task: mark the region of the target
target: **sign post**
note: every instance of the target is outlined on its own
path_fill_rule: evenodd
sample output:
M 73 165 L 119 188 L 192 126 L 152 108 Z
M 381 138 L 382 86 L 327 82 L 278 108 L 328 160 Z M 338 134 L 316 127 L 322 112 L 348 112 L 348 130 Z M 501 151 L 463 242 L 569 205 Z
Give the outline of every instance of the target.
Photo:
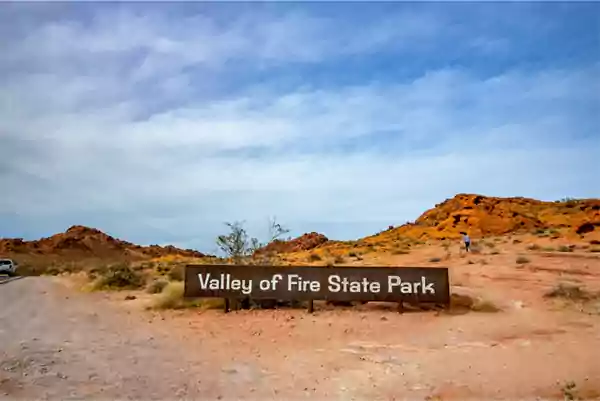
M 338 301 L 363 301 L 394 302 L 398 303 L 398 312 L 403 312 L 403 302 L 414 304 L 431 303 L 449 305 L 450 301 L 449 275 L 448 268 L 430 267 L 361 267 L 280 266 L 224 265 L 188 265 L 185 270 L 184 298 L 225 298 L 224 310 L 229 312 L 231 303 L 236 304 L 240 298 L 308 301 L 308 311 L 313 312 L 313 300 Z

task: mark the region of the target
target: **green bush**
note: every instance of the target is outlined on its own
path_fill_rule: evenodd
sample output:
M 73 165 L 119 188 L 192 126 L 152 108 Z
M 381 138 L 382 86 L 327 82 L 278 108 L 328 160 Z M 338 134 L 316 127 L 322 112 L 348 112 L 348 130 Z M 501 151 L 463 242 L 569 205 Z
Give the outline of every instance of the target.
M 100 289 L 136 289 L 142 287 L 145 282 L 144 276 L 140 273 L 134 270 L 127 264 L 117 264 L 99 269 L 91 274 L 96 277 L 95 288 Z

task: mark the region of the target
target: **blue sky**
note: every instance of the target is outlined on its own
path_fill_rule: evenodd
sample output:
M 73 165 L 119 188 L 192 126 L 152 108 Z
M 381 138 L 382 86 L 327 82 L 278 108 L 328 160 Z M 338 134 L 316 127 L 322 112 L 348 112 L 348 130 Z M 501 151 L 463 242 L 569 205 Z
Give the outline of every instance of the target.
M 435 204 L 462 192 L 501 196 L 524 196 L 550 200 L 566 197 L 599 197 L 600 167 L 600 3 L 353 3 L 45 3 L 0 4 L 0 161 L 0 236 L 33 239 L 59 232 L 74 224 L 89 225 L 136 243 L 173 244 L 215 253 L 214 237 L 224 231 L 224 221 L 245 220 L 250 233 L 264 240 L 271 215 L 297 234 L 316 230 L 336 239 L 353 239 L 412 220 Z

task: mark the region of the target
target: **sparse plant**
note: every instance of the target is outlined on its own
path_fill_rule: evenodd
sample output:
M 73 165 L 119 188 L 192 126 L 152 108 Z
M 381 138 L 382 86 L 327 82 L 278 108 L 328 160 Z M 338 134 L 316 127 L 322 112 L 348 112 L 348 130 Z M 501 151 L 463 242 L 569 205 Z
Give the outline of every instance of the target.
M 530 262 L 530 260 L 526 257 L 522 256 L 518 256 L 520 257 L 517 257 L 516 262 L 518 264 L 526 264 Z
M 600 247 L 593 247 L 589 249 L 589 252 L 594 253 L 600 253 Z
M 232 223 L 224 223 L 230 230 L 229 234 L 218 236 L 216 242 L 218 246 L 226 255 L 232 259 L 235 264 L 241 264 L 244 260 L 253 255 L 256 251 L 273 242 L 290 231 L 282 226 L 273 218 L 269 223 L 269 240 L 266 245 L 262 243 L 255 237 L 250 237 L 243 226 L 244 222 L 237 221 Z
M 484 245 L 487 246 L 487 247 L 492 249 L 496 247 L 496 244 L 492 242 L 484 242 Z
M 397 248 L 392 251 L 392 254 L 396 255 L 400 255 L 409 254 L 410 252 L 411 251 L 405 248 Z
M 154 307 L 158 309 L 175 309 L 179 308 L 183 306 L 184 283 L 180 282 L 172 282 L 165 286 L 154 302 Z
M 560 245 L 557 250 L 560 252 L 571 252 L 573 251 L 571 247 L 563 245 Z
M 353 251 L 352 251 L 348 253 L 348 256 L 351 257 L 357 257 L 357 253 Z
M 497 255 L 501 253 L 497 250 L 495 250 L 490 253 L 492 255 Z
M 489 300 L 479 299 L 477 299 L 473 304 L 470 309 L 476 312 L 493 313 L 500 312 L 501 310 L 499 307 Z
M 183 297 L 184 293 L 184 282 L 171 282 L 166 286 L 164 287 L 161 293 L 157 295 L 151 307 L 154 309 L 172 309 L 195 308 L 210 309 L 223 307 L 223 300 L 219 298 L 217 299 L 201 299 L 187 300 Z
M 542 250 L 546 252 L 551 252 L 555 251 L 555 248 L 550 246 L 545 246 L 547 247 L 543 247 Z
M 128 264 L 123 263 L 121 264 L 111 265 L 99 271 L 94 272 L 91 277 L 95 277 L 94 289 L 137 289 L 144 285 L 145 280 L 143 275 L 139 272 L 132 269 Z
M 541 247 L 539 245 L 535 244 L 532 244 L 527 247 L 528 250 L 535 251 L 540 250 Z
M 158 294 L 162 292 L 163 290 L 169 283 L 167 280 L 159 278 L 160 279 L 156 279 L 150 283 L 147 287 L 146 291 L 151 294 Z
M 593 294 L 590 293 L 579 286 L 572 284 L 560 283 L 555 287 L 553 288 L 545 294 L 545 297 L 550 298 L 562 298 L 572 300 L 576 300 L 585 301 L 594 298 Z
M 561 389 L 562 394 L 563 392 L 564 400 L 567 401 L 574 401 L 578 399 L 577 394 L 576 383 L 572 381 L 569 381 L 565 383 Z
M 433 257 L 428 260 L 431 263 L 437 263 L 441 262 L 442 259 L 438 257 Z
M 171 268 L 167 274 L 167 277 L 172 281 L 183 281 L 184 279 L 184 266 L 180 265 L 176 265 Z
M 318 261 L 322 260 L 322 259 L 320 255 L 316 253 L 311 253 L 309 256 L 309 261 Z
M 340 255 L 336 255 L 334 259 L 334 263 L 336 264 L 340 264 L 345 262 L 345 259 Z

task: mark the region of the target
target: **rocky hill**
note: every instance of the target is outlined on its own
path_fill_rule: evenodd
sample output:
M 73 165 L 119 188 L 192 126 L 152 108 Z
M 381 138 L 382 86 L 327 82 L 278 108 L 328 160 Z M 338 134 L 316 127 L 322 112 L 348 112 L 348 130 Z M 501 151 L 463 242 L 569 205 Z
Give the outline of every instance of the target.
M 63 233 L 56 234 L 50 237 L 32 241 L 26 241 L 17 238 L 9 239 L 0 239 L 0 255 L 4 257 L 27 256 L 54 257 L 72 259 L 94 258 L 103 259 L 144 259 L 172 255 L 188 257 L 202 257 L 206 255 L 194 250 L 185 250 L 170 246 L 163 247 L 158 245 L 144 246 L 137 245 L 115 238 L 96 229 L 83 226 L 73 226 Z
M 257 255 L 268 253 L 288 253 L 309 250 L 317 247 L 328 242 L 328 238 L 322 234 L 314 232 L 308 233 L 294 239 L 286 241 L 284 240 L 276 240 L 264 247 L 256 251 Z
M 391 227 L 386 231 L 371 237 L 402 236 L 421 240 L 432 239 L 458 238 L 463 231 L 474 237 L 506 235 L 511 233 L 544 232 L 551 229 L 555 235 L 568 236 L 584 236 L 595 237 L 600 234 L 600 199 L 564 200 L 566 201 L 550 202 L 520 197 L 506 198 L 490 197 L 474 194 L 459 194 L 452 198 L 448 199 L 422 214 L 414 223 L 409 223 L 395 228 Z

